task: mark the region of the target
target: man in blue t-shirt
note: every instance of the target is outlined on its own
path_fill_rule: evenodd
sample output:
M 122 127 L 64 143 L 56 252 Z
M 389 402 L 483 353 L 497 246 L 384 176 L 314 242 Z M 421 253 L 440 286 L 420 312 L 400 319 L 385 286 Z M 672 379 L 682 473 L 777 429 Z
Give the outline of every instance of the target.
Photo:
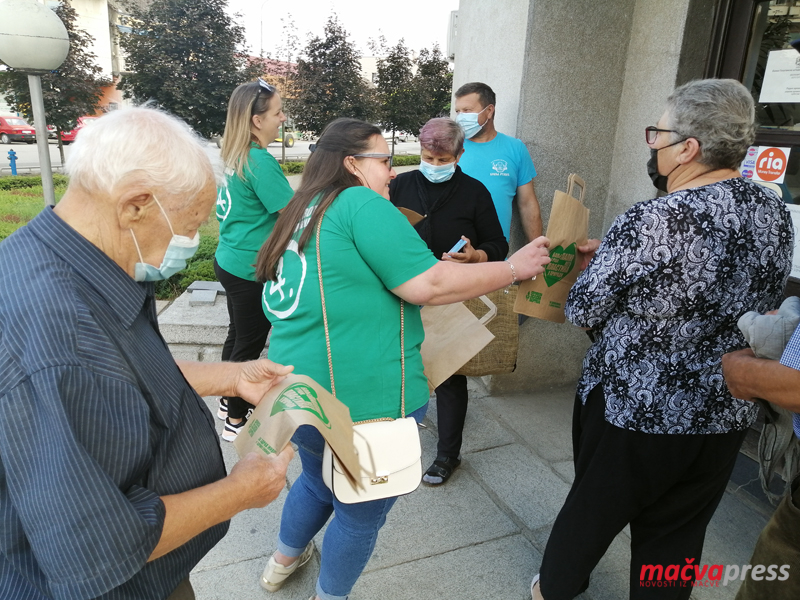
M 455 93 L 456 120 L 465 131 L 464 153 L 458 163 L 463 172 L 484 184 L 491 194 L 505 236 L 509 240 L 513 200 L 516 198 L 523 229 L 528 242 L 543 234 L 539 204 L 535 194 L 533 179 L 537 173 L 525 144 L 519 140 L 497 131 L 494 124 L 495 108 L 495 95 L 492 89 L 484 83 L 474 82 L 462 85 Z
M 791 493 L 785 497 L 760 535 L 749 564 L 754 566 L 753 572 L 748 572 L 735 600 L 761 600 L 778 597 L 797 598 L 800 594 L 800 566 L 800 475 L 792 482 Z M 798 327 L 786 347 L 779 361 L 757 358 L 750 349 L 725 354 L 722 358 L 723 374 L 733 397 L 752 401 L 761 398 L 795 413 L 794 418 L 794 431 L 800 438 L 800 401 L 800 327 Z M 756 574 L 755 565 L 776 565 L 782 569 L 778 578 Z

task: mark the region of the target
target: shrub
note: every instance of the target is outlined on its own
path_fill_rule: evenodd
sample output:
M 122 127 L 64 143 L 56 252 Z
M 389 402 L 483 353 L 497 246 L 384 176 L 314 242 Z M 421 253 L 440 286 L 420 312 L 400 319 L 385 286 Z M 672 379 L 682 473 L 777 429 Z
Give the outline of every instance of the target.
M 405 166 L 420 165 L 420 155 L 395 155 L 393 159 L 393 166 Z
M 287 175 L 293 175 L 302 173 L 306 162 L 287 162 L 281 165 L 283 172 Z
M 42 187 L 41 175 L 21 175 L 19 176 L 4 176 L 0 177 L 0 190 L 9 190 L 29 188 Z M 67 176 L 60 174 L 54 173 L 53 176 L 54 187 L 59 188 L 66 187 L 68 180 Z

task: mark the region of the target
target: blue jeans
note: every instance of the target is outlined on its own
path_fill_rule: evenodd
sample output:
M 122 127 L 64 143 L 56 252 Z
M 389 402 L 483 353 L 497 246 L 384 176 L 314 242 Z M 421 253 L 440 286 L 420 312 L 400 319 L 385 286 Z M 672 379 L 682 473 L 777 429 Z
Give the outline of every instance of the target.
M 322 479 L 322 455 L 324 447 L 324 438 L 316 429 L 310 426 L 300 426 L 291 440 L 298 445 L 303 471 L 290 490 L 283 509 L 277 550 L 290 558 L 299 556 L 313 537 L 318 533 L 334 512 L 334 517 L 326 531 L 323 542 L 320 572 L 316 587 L 317 594 L 321 600 L 346 600 L 374 550 L 378 532 L 385 522 L 387 514 L 396 501 L 396 497 L 354 504 L 344 504 L 339 502 L 325 485 Z M 427 404 L 409 415 L 419 422 L 426 416 Z

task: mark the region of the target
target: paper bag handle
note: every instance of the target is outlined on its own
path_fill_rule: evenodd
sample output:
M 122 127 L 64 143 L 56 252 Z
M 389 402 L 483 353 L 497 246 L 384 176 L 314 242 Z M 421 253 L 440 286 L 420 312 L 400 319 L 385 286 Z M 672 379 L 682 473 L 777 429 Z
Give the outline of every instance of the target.
M 485 303 L 489 311 L 478 320 L 481 325 L 485 325 L 495 318 L 498 312 L 497 307 L 486 295 L 483 295 L 478 298 Z
M 573 173 L 568 176 L 568 184 L 566 194 L 573 197 L 573 188 L 576 184 L 580 189 L 580 195 L 577 199 L 582 203 L 584 202 L 586 186 L 584 181 L 581 177 Z

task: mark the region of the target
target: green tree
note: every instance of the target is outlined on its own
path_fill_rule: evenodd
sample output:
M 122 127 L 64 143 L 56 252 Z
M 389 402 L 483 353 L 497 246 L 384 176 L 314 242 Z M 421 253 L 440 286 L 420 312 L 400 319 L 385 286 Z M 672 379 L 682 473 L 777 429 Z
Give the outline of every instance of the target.
M 227 0 L 155 0 L 147 3 L 132 2 L 129 6 L 132 30 L 120 34 L 120 44 L 126 53 L 126 63 L 130 73 L 123 78 L 120 86 L 127 97 L 141 103 L 153 99 L 162 107 L 183 119 L 201 135 L 209 137 L 223 133 L 229 96 L 237 85 L 258 75 L 257 61 L 249 62 L 244 47 L 244 28 L 225 13 Z
M 99 107 L 102 94 L 102 87 L 110 85 L 112 80 L 102 77 L 102 69 L 95 63 L 96 55 L 89 50 L 95 38 L 76 26 L 77 15 L 68 0 L 64 1 L 54 10 L 64 24 L 70 40 L 70 49 L 65 61 L 59 69 L 41 76 L 42 91 L 45 109 L 45 117 L 49 125 L 53 125 L 56 129 L 62 165 L 64 161 L 64 152 L 59 133 L 74 129 L 78 118 L 82 116 L 95 114 Z M 8 68 L 0 73 L 0 91 L 15 112 L 21 113 L 29 121 L 33 121 L 30 92 L 27 74 Z M 37 131 L 37 135 L 47 135 L 47 131 Z
M 371 121 L 375 115 L 374 97 L 360 74 L 360 54 L 335 15 L 331 15 L 326 23 L 323 37 L 316 36 L 310 39 L 303 53 L 303 57 L 298 60 L 296 77 L 297 95 L 294 105 L 295 121 L 300 128 L 318 135 L 328 123 L 339 117 L 351 117 Z
M 378 60 L 376 86 L 378 99 L 380 104 L 379 113 L 379 121 L 382 127 L 388 131 L 392 132 L 392 154 L 394 154 L 395 142 L 395 133 L 399 131 L 418 132 L 420 126 L 419 119 L 419 100 L 416 96 L 414 87 L 413 62 L 410 52 L 402 39 L 395 46 L 387 50 L 384 44 L 372 48 L 386 56 Z
M 422 49 L 417 59 L 417 70 L 415 74 L 413 83 L 419 111 L 419 122 L 417 129 L 430 119 L 443 116 L 449 116 L 451 106 L 452 84 L 453 75 L 449 64 L 436 43 L 432 50 Z

